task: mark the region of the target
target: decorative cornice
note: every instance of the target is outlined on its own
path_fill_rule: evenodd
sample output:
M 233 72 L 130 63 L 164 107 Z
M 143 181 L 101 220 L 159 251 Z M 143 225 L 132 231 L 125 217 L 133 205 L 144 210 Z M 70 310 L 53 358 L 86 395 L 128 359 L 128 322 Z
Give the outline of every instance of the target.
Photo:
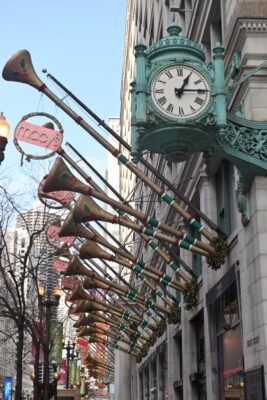
M 234 52 L 239 52 L 241 51 L 247 37 L 252 35 L 256 36 L 265 32 L 267 38 L 267 18 L 261 19 L 245 19 L 235 19 L 233 26 L 231 27 L 234 29 L 229 29 L 229 26 L 227 30 L 229 32 L 229 36 L 226 36 L 224 46 L 226 50 L 225 57 L 225 66 L 227 69 L 229 62 L 230 62 Z M 230 21 L 229 25 L 232 25 Z M 256 51 L 256 45 L 255 48 Z

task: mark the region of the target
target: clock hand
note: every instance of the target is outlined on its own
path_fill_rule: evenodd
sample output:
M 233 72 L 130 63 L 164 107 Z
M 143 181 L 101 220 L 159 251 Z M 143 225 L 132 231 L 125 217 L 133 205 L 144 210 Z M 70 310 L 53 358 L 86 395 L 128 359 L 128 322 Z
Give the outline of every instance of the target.
M 184 88 L 188 83 L 190 77 L 193 71 L 191 71 L 189 75 L 185 78 L 182 85 L 179 89 L 175 88 L 175 93 L 178 98 L 180 98 L 184 90 Z
M 185 89 L 182 91 L 190 92 L 194 92 L 201 93 L 210 92 L 210 90 L 206 89 Z

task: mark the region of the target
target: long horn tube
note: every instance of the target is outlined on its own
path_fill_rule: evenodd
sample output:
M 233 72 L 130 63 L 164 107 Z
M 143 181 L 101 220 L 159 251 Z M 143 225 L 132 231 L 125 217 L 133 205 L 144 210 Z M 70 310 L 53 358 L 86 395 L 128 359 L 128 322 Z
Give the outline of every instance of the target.
M 138 262 L 136 257 L 129 255 L 120 249 L 112 245 L 104 239 L 99 235 L 97 236 L 92 233 L 85 227 L 81 224 L 75 224 L 72 217 L 72 213 L 70 213 L 66 219 L 59 233 L 59 236 L 76 236 L 78 235 L 84 238 L 88 239 L 87 244 L 91 242 L 91 249 L 93 245 L 91 240 L 93 240 L 103 245 L 117 254 L 135 263 L 137 261 L 137 265 L 141 268 L 144 274 L 158 281 L 162 280 L 163 278 L 163 282 L 170 282 L 169 285 L 179 290 L 184 290 L 184 286 L 179 282 L 171 278 L 168 274 L 164 274 L 156 268 L 150 265 L 145 265 L 145 263 L 139 260 Z M 101 256 L 101 258 L 105 258 L 111 261 L 115 261 L 126 267 L 133 269 L 137 266 L 133 264 L 126 263 L 122 260 L 117 257 L 103 251 L 100 255 L 100 248 L 95 245 L 96 252 L 98 250 L 97 257 Z M 88 258 L 89 252 L 84 253 L 84 244 L 81 248 L 80 253 L 81 258 Z
M 88 336 L 92 334 L 104 334 L 113 338 L 117 341 L 121 341 L 123 343 L 130 345 L 131 341 L 122 337 L 122 335 L 117 335 L 110 332 L 108 330 L 97 327 L 93 327 L 89 326 L 91 327 L 86 327 L 82 328 L 78 334 L 78 337 Z M 141 347 L 137 346 L 135 347 L 139 348 Z
M 84 268 L 86 268 L 86 272 L 85 275 L 86 277 L 88 270 L 93 270 L 91 266 L 87 264 L 88 268 L 90 269 L 87 269 L 87 267 L 79 268 L 79 264 L 81 263 L 78 257 L 77 256 L 73 256 L 73 258 L 70 262 L 72 268 L 70 268 L 71 272 L 71 274 L 79 274 L 79 272 L 82 272 Z M 107 268 L 111 269 L 111 270 L 120 280 L 128 286 L 130 291 L 133 293 L 137 294 L 135 288 L 126 281 L 114 270 L 108 265 L 107 264 Z M 109 279 L 109 282 L 112 282 L 113 278 L 102 268 L 96 263 L 92 260 L 90 260 L 90 262 L 98 271 Z M 138 315 L 139 315 L 136 311 L 132 306 L 132 305 L 127 302 L 126 301 L 121 295 L 119 295 L 120 299 L 124 302 L 126 306 L 136 313 Z M 168 301 L 165 303 L 167 304 L 171 307 L 172 307 L 172 303 Z M 65 276 L 68 269 L 68 271 L 69 271 L 68 267 L 66 271 L 65 272 Z M 164 296 L 162 300 L 165 300 Z M 156 319 L 152 316 L 152 318 Z M 77 250 L 79 250 L 78 247 Z M 73 267 L 74 264 L 74 269 Z
M 87 300 L 94 301 L 100 304 L 103 304 L 103 302 L 98 300 L 97 298 L 91 295 L 86 291 L 82 289 L 81 285 L 76 285 L 76 286 L 73 290 L 70 296 L 70 301 L 77 300 Z M 71 270 L 71 274 L 76 274 L 76 273 L 80 274 L 85 271 L 87 277 L 92 277 L 91 273 L 95 276 L 97 275 L 87 270 L 86 269 L 79 261 L 75 255 L 71 260 L 67 269 Z M 112 305 L 109 306 L 116 311 L 126 311 L 125 307 L 121 306 L 119 307 L 115 307 Z M 158 309 L 162 312 L 169 314 L 170 312 L 160 305 Z M 142 306 L 143 311 L 147 311 L 148 305 L 143 302 L 140 306 Z M 149 306 L 153 308 L 153 302 L 151 301 L 149 305 Z M 154 320 L 157 324 L 159 321 L 159 319 L 154 318 Z M 138 317 L 138 313 L 131 307 L 131 308 L 137 315 Z M 84 281 L 84 283 L 84 289 L 88 288 L 88 285 L 87 288 Z
M 104 260 L 102 260 L 102 263 L 116 275 L 124 284 L 128 286 L 130 290 L 135 291 L 136 289 L 128 282 L 123 278 L 121 277 L 119 273 L 115 270 Z M 102 268 L 92 259 L 90 259 L 90 263 L 99 270 L 102 274 L 106 276 L 107 276 L 109 280 L 111 278 L 109 274 Z M 144 278 L 144 282 L 154 294 L 157 294 L 157 288 L 151 283 L 145 279 Z M 158 291 L 160 296 L 165 303 L 171 307 L 173 305 L 172 304 L 168 297 L 164 296 L 162 292 Z M 175 303 L 176 301 L 175 297 L 174 299 L 172 295 L 172 294 L 168 292 L 167 288 L 166 290 L 167 294 Z M 79 251 L 78 247 L 77 250 Z
M 101 192 L 96 191 L 91 187 L 83 183 L 74 176 L 63 161 L 59 157 L 55 162 L 49 174 L 46 178 L 46 181 L 43 187 L 43 191 L 51 192 L 49 191 L 68 190 L 75 191 L 82 194 L 90 195 L 110 205 L 114 208 L 121 209 L 121 211 L 126 212 L 144 222 L 150 220 L 152 224 L 155 219 L 143 213 L 113 199 Z M 214 253 L 210 253 L 200 250 L 207 258 L 208 263 L 215 269 L 221 266 L 225 259 L 227 247 L 226 241 L 222 237 L 214 240 L 213 243 L 215 249 Z M 192 244 L 183 240 L 179 240 L 179 246 L 188 250 L 192 249 Z M 173 267 L 174 262 L 169 265 Z M 175 271 L 178 268 L 176 264 Z M 158 223 L 154 225 L 158 226 Z
M 147 333 L 151 334 L 155 329 L 156 331 L 156 327 L 155 325 L 142 320 L 140 317 L 138 318 L 134 316 L 129 312 L 122 311 L 116 310 L 116 307 L 110 307 L 103 302 L 97 301 L 80 300 L 75 307 L 75 312 L 78 313 L 82 312 L 101 311 L 107 312 L 123 318 L 127 321 L 131 321 L 138 324 L 143 328 L 147 328 L 150 332 Z M 143 323 L 144 321 L 143 326 L 142 325 L 142 321 Z
M 158 304 L 153 302 L 150 298 L 146 300 L 145 297 L 132 292 L 122 286 L 117 284 L 113 284 L 100 277 L 95 276 L 95 275 L 92 271 L 92 273 L 91 277 L 87 277 L 84 281 L 82 286 L 86 289 L 96 288 L 100 288 L 106 291 L 110 290 L 118 294 L 121 294 L 129 298 L 130 298 L 141 305 L 144 305 L 147 310 L 148 307 L 146 302 L 150 301 L 150 304 L 152 308 L 156 308 L 160 311 L 166 314 L 170 314 L 170 311 L 162 306 Z
M 126 354 L 130 354 L 136 356 L 137 356 L 137 353 L 133 351 L 127 349 L 117 345 L 118 344 L 112 344 L 112 343 L 105 340 L 96 336 L 91 336 L 88 341 L 90 342 L 88 343 L 95 343 L 95 342 L 107 344 L 109 346 L 119 350 L 126 353 Z
M 149 266 L 148 267 L 143 263 L 140 262 L 136 264 L 134 263 L 131 264 L 125 260 L 118 258 L 120 257 L 113 256 L 106 252 L 102 249 L 94 242 L 90 240 L 86 240 L 83 244 L 80 249 L 80 258 L 82 259 L 99 258 L 104 259 L 115 262 L 138 273 L 138 275 L 142 274 L 147 276 L 153 279 L 157 282 L 161 282 L 168 286 L 169 286 L 181 291 L 184 291 L 185 289 L 184 285 L 174 279 L 167 274 L 165 274 L 153 267 Z
M 128 219 L 112 214 L 108 212 L 102 208 L 90 197 L 83 195 L 81 195 L 78 199 L 73 210 L 73 218 L 76 223 L 86 222 L 91 221 L 97 221 L 99 220 L 105 222 L 115 223 L 133 230 L 139 233 L 143 233 L 147 235 L 163 241 L 166 241 L 171 244 L 178 245 L 179 243 L 178 237 L 179 239 L 193 243 L 192 251 L 197 253 L 203 255 L 203 253 L 199 251 L 198 247 L 208 252 L 214 253 L 214 249 L 208 244 L 200 241 L 180 230 L 173 228 L 166 225 L 170 234 L 172 230 L 172 234 L 176 236 L 174 237 L 168 236 L 163 234 L 156 231 L 152 228 L 147 228 L 142 224 L 138 224 Z
M 104 138 L 81 117 L 68 106 L 64 103 L 52 92 L 46 86 L 37 75 L 32 65 L 30 54 L 27 50 L 23 50 L 14 54 L 8 61 L 3 70 L 3 78 L 6 80 L 16 81 L 29 84 L 41 92 L 45 94 L 57 105 L 71 117 L 76 123 L 82 127 L 99 143 L 124 165 L 144 182 L 167 204 L 182 216 L 185 221 L 193 226 L 204 236 L 211 241 L 213 237 L 212 233 L 199 223 L 189 212 L 184 209 L 163 189 L 159 187 L 152 181 L 136 166 L 116 148 Z
M 63 224 L 59 233 L 59 237 L 70 236 L 79 236 L 86 239 L 94 240 L 103 245 L 120 256 L 130 260 L 134 262 L 136 261 L 136 257 L 126 252 L 115 246 L 114 246 L 105 239 L 99 235 L 93 234 L 88 228 L 81 224 L 76 224 L 73 219 L 73 215 L 71 211 L 63 223 Z
M 171 190 L 186 204 L 198 215 L 216 232 L 221 235 L 225 235 L 225 233 L 212 221 L 203 213 L 185 196 L 150 164 L 141 156 L 139 156 L 139 159 L 145 167 L 153 173 L 157 177 Z M 62 89 L 80 106 L 91 116 L 96 120 L 98 124 L 104 128 L 107 131 L 121 144 L 131 153 L 131 146 L 120 136 L 109 126 L 106 124 L 104 120 L 99 117 L 87 106 L 79 99 L 68 89 L 57 79 L 49 73 L 46 75 L 51 79 Z
M 188 267 L 186 263 L 174 252 L 172 248 L 165 243 L 160 241 L 161 245 L 168 251 L 169 255 L 157 246 L 157 243 L 149 237 L 142 233 L 140 233 L 141 238 L 151 247 L 153 251 L 158 253 L 158 254 L 166 263 L 170 265 L 172 269 L 177 270 L 182 266 L 188 273 L 195 277 L 195 274 L 190 267 Z M 74 162 L 62 148 L 59 153 L 64 160 L 68 162 L 86 181 L 91 183 L 89 184 L 96 190 L 104 193 L 100 187 L 96 183 L 93 179 L 86 174 L 83 169 Z M 75 148 L 75 151 L 87 166 L 92 169 L 91 165 Z M 125 199 L 113 188 L 112 191 L 115 195 L 121 202 L 125 203 Z M 108 183 L 99 173 L 98 175 L 104 184 Z M 145 226 L 150 226 L 145 222 L 143 222 Z M 70 144 L 69 145 L 73 150 L 74 148 Z M 173 261 L 177 261 L 174 263 Z
M 76 329 L 77 328 L 90 325 L 90 324 L 98 322 L 99 323 L 105 323 L 113 327 L 119 331 L 124 332 L 129 336 L 127 337 L 132 337 L 136 334 L 136 330 L 134 330 L 130 327 L 131 326 L 121 319 L 117 322 L 116 321 L 115 323 L 116 319 L 107 317 L 107 316 L 103 317 L 95 312 L 93 313 L 88 314 L 90 315 L 81 314 L 79 320 L 73 325 Z M 139 339 L 139 340 L 143 342 L 148 340 L 150 336 L 148 336 L 143 332 Z
M 95 190 L 90 186 L 84 184 L 76 178 L 60 158 L 57 158 L 49 174 L 46 179 L 43 189 L 44 192 L 48 192 L 62 190 L 71 190 L 82 194 L 91 196 L 112 206 L 113 208 L 118 209 L 129 214 L 143 222 L 147 222 L 174 235 L 177 230 L 165 224 L 164 224 L 152 217 L 127 205 L 117 201 L 103 193 Z M 180 247 L 189 250 L 193 250 L 207 257 L 212 253 L 198 248 L 191 242 L 191 238 L 188 234 L 185 240 L 179 240 L 177 244 Z M 190 238 L 190 243 L 186 240 Z M 214 252 L 213 248 L 212 252 Z
M 82 269 L 78 268 L 78 272 L 81 272 L 81 270 Z M 77 272 L 77 268 L 75 266 L 75 271 L 74 272 Z M 143 335 L 142 335 L 143 337 L 145 336 Z M 73 271 L 71 272 L 73 273 Z
M 172 263 L 174 261 L 180 265 L 189 273 L 193 276 L 195 275 L 191 268 L 187 266 L 187 265 L 173 250 L 168 244 L 159 240 L 161 246 L 165 248 L 171 256 L 169 255 L 157 246 L 155 241 L 151 240 L 151 238 L 142 233 L 140 233 L 141 238 L 151 247 L 153 251 L 157 252 L 160 257 L 168 264 Z M 126 200 L 121 196 L 122 195 L 113 188 L 108 182 L 92 165 L 92 164 L 81 155 L 80 152 L 69 143 L 66 143 L 75 153 L 93 172 L 111 191 L 117 198 L 117 199 L 125 204 Z M 91 186 L 96 190 L 101 191 L 101 188 L 94 182 L 91 177 L 90 182 Z M 81 169 L 76 171 L 88 182 L 88 176 Z M 66 161 L 72 165 L 72 160 L 65 152 L 62 156 Z M 150 226 L 144 222 L 145 227 Z M 176 269 L 179 269 L 178 265 Z

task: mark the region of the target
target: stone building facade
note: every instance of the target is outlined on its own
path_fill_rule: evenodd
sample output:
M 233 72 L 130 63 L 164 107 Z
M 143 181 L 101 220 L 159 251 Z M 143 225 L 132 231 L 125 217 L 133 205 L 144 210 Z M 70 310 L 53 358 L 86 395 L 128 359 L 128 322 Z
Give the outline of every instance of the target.
M 185 250 L 180 250 L 179 255 L 194 271 L 198 277 L 199 299 L 197 307 L 192 311 L 185 311 L 182 296 L 173 291 L 181 305 L 181 322 L 176 325 L 169 325 L 166 332 L 153 346 L 146 357 L 138 365 L 133 358 L 118 355 L 116 360 L 117 370 L 115 386 L 115 399 L 150 400 L 213 400 L 255 398 L 266 399 L 260 392 L 267 383 L 267 271 L 266 267 L 267 249 L 267 177 L 255 176 L 248 194 L 249 208 L 249 222 L 243 225 L 236 201 L 236 192 L 239 182 L 238 170 L 229 161 L 218 156 L 214 156 L 208 166 L 202 154 L 194 154 L 184 163 L 171 163 L 156 154 L 146 153 L 147 160 L 183 193 L 228 235 L 229 253 L 225 263 L 219 271 L 213 271 L 207 266 L 206 259 L 193 255 Z M 131 114 L 130 109 L 130 84 L 134 76 L 134 46 L 141 42 L 149 45 L 166 35 L 166 28 L 174 20 L 182 27 L 182 35 L 203 45 L 207 62 L 212 56 L 212 50 L 219 41 L 225 49 L 226 71 L 235 52 L 240 59 L 237 79 L 264 61 L 267 56 L 267 5 L 266 1 L 224 0 L 128 0 L 123 71 L 121 95 L 121 136 L 130 143 Z M 235 89 L 229 98 L 228 109 L 240 113 L 247 118 L 257 120 L 267 120 L 267 71 L 264 67 L 257 74 Z M 167 208 L 150 189 L 122 167 L 120 173 L 122 194 L 125 198 L 131 193 L 131 199 L 139 209 L 173 226 L 182 226 L 182 220 Z M 140 241 L 136 242 L 134 254 L 165 272 L 166 265 Z M 193 233 L 189 226 L 183 225 L 187 232 Z M 155 182 L 159 183 L 149 172 L 145 171 Z M 172 273 L 167 266 L 167 273 Z

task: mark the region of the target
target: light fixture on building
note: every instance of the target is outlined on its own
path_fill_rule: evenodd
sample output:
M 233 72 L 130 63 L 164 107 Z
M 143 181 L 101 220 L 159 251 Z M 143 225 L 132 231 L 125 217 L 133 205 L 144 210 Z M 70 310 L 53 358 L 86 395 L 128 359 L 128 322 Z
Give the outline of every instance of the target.
M 5 117 L 4 116 L 3 112 L 0 112 L 0 165 L 4 158 L 4 153 L 6 145 L 8 141 L 8 137 L 10 132 L 10 126 Z

